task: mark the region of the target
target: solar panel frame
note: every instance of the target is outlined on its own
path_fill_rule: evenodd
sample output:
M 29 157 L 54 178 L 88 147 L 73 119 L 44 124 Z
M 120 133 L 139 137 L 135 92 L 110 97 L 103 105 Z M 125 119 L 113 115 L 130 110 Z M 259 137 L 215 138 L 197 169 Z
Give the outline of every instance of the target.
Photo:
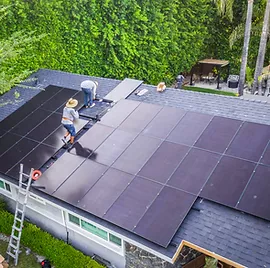
M 105 173 L 96 183 L 86 194 L 79 202 L 79 207 L 87 211 L 89 211 L 93 214 L 102 218 L 108 210 L 121 194 L 132 180 L 134 176 L 124 172 L 111 168 L 109 168 Z
M 255 168 L 256 164 L 252 162 L 228 156 L 223 156 L 220 161 L 203 188 L 199 196 L 222 204 L 231 207 L 235 207 L 251 176 Z
M 165 186 L 140 220 L 137 225 L 133 231 L 137 234 L 163 247 L 167 248 L 172 238 L 181 224 L 190 209 L 196 200 L 197 196 L 176 189 L 169 187 Z M 164 200 L 166 200 L 167 207 L 164 206 Z M 168 227 L 165 230 L 164 226 Z
M 192 112 L 187 112 L 177 125 L 166 139 L 166 140 L 177 143 L 192 146 L 197 140 L 203 132 L 210 122 L 212 120 L 213 116 L 205 114 L 203 114 Z
M 103 218 L 119 226 L 128 230 L 133 230 L 140 219 L 156 197 L 162 188 L 162 185 L 139 177 L 135 177 L 123 192 L 118 198 L 112 205 L 107 212 Z
M 270 126 L 254 123 L 249 122 L 245 122 L 240 129 L 232 142 L 228 148 L 225 153 L 229 155 L 253 161 L 258 162 L 268 143 L 270 138 Z
M 270 221 L 270 207 L 269 205 L 270 201 L 270 197 L 269 193 L 270 189 L 270 166 L 264 166 L 259 164 L 256 169 L 254 173 L 242 195 L 238 202 L 236 208 L 240 210 L 257 216 L 265 219 Z

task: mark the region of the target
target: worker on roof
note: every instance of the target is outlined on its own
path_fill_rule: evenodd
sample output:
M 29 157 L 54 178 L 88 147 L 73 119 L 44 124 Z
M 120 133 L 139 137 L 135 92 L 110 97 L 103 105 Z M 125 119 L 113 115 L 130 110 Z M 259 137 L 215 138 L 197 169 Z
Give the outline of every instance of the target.
M 76 133 L 76 132 L 73 121 L 79 118 L 79 114 L 78 113 L 74 108 L 78 105 L 78 101 L 76 99 L 70 98 L 66 104 L 66 105 L 63 110 L 62 122 L 61 120 L 61 122 L 67 131 L 64 137 L 63 141 L 66 143 L 67 143 L 67 138 L 70 134 L 70 143 L 73 144 Z
M 87 108 L 91 108 L 96 105 L 95 104 L 93 101 L 96 97 L 96 91 L 98 84 L 98 82 L 96 81 L 86 80 L 81 83 L 81 88 L 84 93 L 84 106 Z

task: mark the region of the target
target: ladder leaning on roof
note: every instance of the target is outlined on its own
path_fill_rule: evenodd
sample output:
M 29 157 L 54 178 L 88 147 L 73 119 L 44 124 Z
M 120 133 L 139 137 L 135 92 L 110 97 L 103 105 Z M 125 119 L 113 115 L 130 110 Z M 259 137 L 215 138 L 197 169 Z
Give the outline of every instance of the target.
M 24 173 L 23 172 L 23 164 L 20 164 L 19 181 L 19 187 L 17 196 L 16 201 L 16 205 L 14 221 L 12 228 L 12 232 L 10 238 L 7 251 L 7 260 L 9 261 L 10 257 L 14 258 L 15 266 L 17 266 L 18 262 L 18 258 L 19 252 L 20 242 L 24 219 L 25 217 L 25 212 L 31 184 L 32 180 L 33 170 L 32 168 L 29 175 Z M 28 179 L 26 183 L 23 180 L 24 176 Z M 22 196 L 22 200 L 20 199 Z

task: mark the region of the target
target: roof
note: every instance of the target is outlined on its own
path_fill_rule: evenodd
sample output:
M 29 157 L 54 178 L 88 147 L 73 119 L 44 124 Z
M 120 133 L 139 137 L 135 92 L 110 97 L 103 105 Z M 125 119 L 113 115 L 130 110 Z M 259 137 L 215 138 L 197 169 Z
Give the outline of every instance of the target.
M 203 201 L 202 203 L 196 202 L 194 208 L 199 205 L 201 210 L 191 210 L 171 242 L 178 244 L 184 239 L 249 267 L 261 267 L 270 265 L 269 226 L 269 222 L 214 203 L 209 201 Z M 147 85 L 141 85 L 139 89 L 146 89 L 149 91 L 142 96 L 132 95 L 128 97 L 129 99 L 168 106 L 182 108 L 188 111 L 194 111 L 254 122 L 266 124 L 270 125 L 269 113 L 270 111 L 270 105 L 263 102 L 249 101 L 237 98 L 173 89 L 169 89 L 162 93 L 156 93 L 156 87 Z M 39 78 L 39 85 L 43 83 L 44 86 L 51 84 L 78 89 L 80 82 L 87 77 L 55 71 L 47 70 L 41 70 L 36 74 Z M 0 120 L 9 115 L 26 101 L 30 99 L 39 92 L 31 89 L 18 89 L 22 95 L 16 101 L 13 96 L 14 89 L 9 92 L 0 98 L 0 102 L 10 101 L 10 103 L 1 107 Z M 111 79 L 95 78 L 100 83 L 102 80 L 104 92 L 100 92 L 101 97 L 105 95 L 117 85 L 121 82 L 120 81 Z M 142 243 L 171 257 L 175 251 L 175 247 L 169 246 L 166 252 L 158 247 L 146 241 L 141 240 Z M 136 237 L 130 236 L 135 239 Z
M 229 64 L 229 61 L 224 60 L 210 59 L 205 59 L 200 61 L 197 63 L 204 64 L 208 64 L 215 65 L 223 67 Z

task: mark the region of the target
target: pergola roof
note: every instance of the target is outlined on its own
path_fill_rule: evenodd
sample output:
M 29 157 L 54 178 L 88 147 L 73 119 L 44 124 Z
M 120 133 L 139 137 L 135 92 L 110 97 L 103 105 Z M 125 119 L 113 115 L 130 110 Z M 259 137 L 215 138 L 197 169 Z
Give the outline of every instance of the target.
M 215 65 L 223 67 L 229 64 L 229 61 L 225 60 L 209 59 L 203 59 L 205 60 L 198 61 L 198 63 L 203 64 L 208 64 Z

